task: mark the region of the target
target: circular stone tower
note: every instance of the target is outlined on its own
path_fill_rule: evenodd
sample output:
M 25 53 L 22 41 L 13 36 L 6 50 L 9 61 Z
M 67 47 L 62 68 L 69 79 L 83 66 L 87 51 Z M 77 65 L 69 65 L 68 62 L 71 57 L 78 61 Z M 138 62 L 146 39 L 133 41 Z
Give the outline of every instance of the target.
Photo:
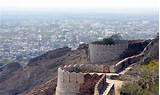
M 56 90 L 56 95 L 93 95 L 94 93 L 95 86 L 99 80 L 100 80 L 103 75 L 103 73 L 105 73 L 109 72 L 108 69 L 107 67 L 106 69 L 106 65 L 86 64 L 77 64 L 73 65 L 66 65 L 62 67 L 59 67 L 58 70 L 58 78 Z M 96 74 L 99 73 L 101 74 Z
M 93 43 L 89 44 L 89 48 L 90 60 L 91 63 L 99 63 L 97 64 L 101 63 L 100 64 L 108 62 L 113 61 L 119 58 L 121 54 L 122 54 L 124 50 L 128 48 L 128 41 L 124 40 L 120 40 L 122 41 L 115 41 L 115 42 L 114 44 L 106 45 L 108 44 L 103 44 Z

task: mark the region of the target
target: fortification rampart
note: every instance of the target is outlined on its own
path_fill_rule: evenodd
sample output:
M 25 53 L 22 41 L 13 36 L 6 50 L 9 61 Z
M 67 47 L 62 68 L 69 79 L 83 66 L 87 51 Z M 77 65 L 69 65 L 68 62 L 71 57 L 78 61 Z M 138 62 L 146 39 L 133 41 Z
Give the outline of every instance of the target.
M 56 95 L 75 95 L 79 93 L 80 93 L 79 91 L 80 87 L 79 89 L 79 84 L 85 83 L 84 82 L 84 74 L 82 73 L 69 72 L 64 70 L 61 68 L 59 68 L 58 71 L 58 79 L 56 91 Z
M 120 43 L 122 44 L 107 45 L 92 44 L 89 44 L 90 61 L 92 63 L 103 63 L 111 61 L 118 59 L 123 52 L 124 50 L 128 48 L 128 43 L 122 43 L 124 44 Z
M 107 95 L 114 95 L 114 84 L 110 84 L 106 82 L 106 74 L 104 73 L 111 72 L 119 72 L 130 65 L 134 63 L 140 63 L 146 61 L 147 56 L 151 49 L 155 43 L 156 42 L 160 40 L 158 39 L 154 39 L 148 44 L 140 54 L 134 56 L 128 57 L 120 61 L 116 64 L 110 67 L 106 65 L 86 64 L 64 65 L 66 66 L 60 67 L 58 69 L 58 79 L 56 91 L 56 95 L 103 95 L 104 93 Z M 91 44 L 89 45 L 90 55 L 90 59 L 92 63 L 102 63 L 108 61 L 114 60 L 118 58 L 121 53 L 128 47 L 128 44 L 124 44 L 108 45 L 97 45 Z
M 82 95 L 87 93 L 87 95 L 93 95 L 94 91 L 94 88 L 96 84 L 101 78 L 104 72 L 107 73 L 109 69 L 105 67 L 107 66 L 105 65 L 101 65 L 85 64 L 77 64 L 73 65 L 66 65 L 62 67 L 59 67 L 58 70 L 58 79 L 56 91 L 56 95 L 73 95 L 82 94 Z M 97 74 L 97 73 L 101 73 L 102 74 Z
M 104 65 L 100 64 L 102 65 L 94 64 L 75 64 L 71 65 L 66 65 L 62 67 L 61 68 L 65 71 L 73 72 L 80 73 L 80 72 L 83 73 L 92 73 L 90 72 L 95 73 L 93 72 L 100 73 L 104 73 L 105 71 L 105 73 L 109 72 L 109 66 L 108 65 Z
M 94 91 L 94 95 L 102 95 L 104 91 L 107 87 L 108 84 L 106 82 L 106 76 L 105 73 L 97 83 L 96 83 Z
M 141 63 L 147 61 L 147 57 L 148 59 L 147 54 L 148 54 L 155 43 L 159 42 L 160 41 L 156 38 L 157 39 L 153 39 L 144 49 L 140 54 L 126 58 L 120 61 L 116 64 L 114 65 L 116 66 L 113 66 L 112 70 L 110 66 L 110 71 L 113 72 L 119 72 L 123 70 L 125 68 L 134 63 Z
M 103 74 L 103 75 L 100 80 L 96 83 L 94 91 L 94 95 L 115 95 L 114 90 L 114 84 L 112 83 L 107 83 L 106 80 L 106 74 Z

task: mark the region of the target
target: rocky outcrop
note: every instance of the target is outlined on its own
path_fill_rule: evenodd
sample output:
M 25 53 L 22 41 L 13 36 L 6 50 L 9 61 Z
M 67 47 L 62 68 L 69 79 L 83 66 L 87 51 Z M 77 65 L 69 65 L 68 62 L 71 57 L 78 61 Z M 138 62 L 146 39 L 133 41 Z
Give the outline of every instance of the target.
M 43 84 L 35 86 L 32 90 L 26 93 L 26 95 L 53 95 L 56 93 L 53 91 L 57 90 L 55 88 L 56 86 L 57 78 L 53 79 L 52 79 L 48 81 Z

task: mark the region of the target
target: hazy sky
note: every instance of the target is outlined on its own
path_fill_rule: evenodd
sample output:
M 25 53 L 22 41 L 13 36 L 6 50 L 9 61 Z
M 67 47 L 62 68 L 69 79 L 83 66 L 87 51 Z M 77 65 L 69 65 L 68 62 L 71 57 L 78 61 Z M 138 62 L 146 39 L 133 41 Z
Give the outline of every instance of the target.
M 84 9 L 96 9 L 94 8 L 101 9 L 110 9 L 117 10 L 134 9 L 139 9 L 137 10 L 146 9 L 158 9 L 158 0 L 0 0 L 0 8 L 4 10 L 5 9 L 19 9 L 23 10 L 34 9 L 60 9 L 62 10 L 68 8 L 68 9 L 70 8 L 77 9 L 75 8 Z

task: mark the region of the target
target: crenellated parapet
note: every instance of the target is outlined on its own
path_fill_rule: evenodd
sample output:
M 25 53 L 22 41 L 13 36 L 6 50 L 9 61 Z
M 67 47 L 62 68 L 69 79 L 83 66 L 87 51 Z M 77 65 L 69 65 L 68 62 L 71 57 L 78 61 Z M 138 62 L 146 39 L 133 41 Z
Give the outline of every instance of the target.
M 58 68 L 58 78 L 56 91 L 56 95 L 74 95 L 88 93 L 88 95 L 92 95 L 94 92 L 94 88 L 96 84 L 101 78 L 103 76 L 104 72 L 109 72 L 106 69 L 106 65 L 86 64 L 75 64 L 73 65 L 65 65 L 61 67 Z
M 100 64 L 102 65 L 94 64 L 73 64 L 71 65 L 66 65 L 62 67 L 61 68 L 65 71 L 73 72 L 80 73 L 80 72 L 83 73 L 90 73 L 93 72 L 91 73 L 97 72 L 95 73 L 109 72 L 109 68 L 108 70 L 109 66 L 108 65 L 104 65 Z
M 80 87 L 79 89 L 79 84 L 80 84 L 84 82 L 83 76 L 85 75 L 82 73 L 78 73 L 66 71 L 61 68 L 58 68 L 58 79 L 56 91 L 56 95 L 75 95 L 76 92 L 78 94 L 79 92 Z
M 118 59 L 123 52 L 124 50 L 128 48 L 128 42 L 123 42 L 125 43 L 118 43 L 110 45 L 96 44 L 92 44 L 94 43 L 89 44 L 90 61 L 92 63 L 103 63 L 111 61 Z
M 141 63 L 147 60 L 146 59 L 146 58 L 156 52 L 157 52 L 153 47 L 157 47 L 154 45 L 159 45 L 156 43 L 159 43 L 159 38 L 155 38 L 157 39 L 153 39 L 144 49 L 140 54 L 128 57 L 120 61 L 113 65 L 105 64 L 77 64 L 65 65 L 58 68 L 58 78 L 56 90 L 56 95 L 104 95 L 102 94 L 110 95 L 114 95 L 114 84 L 112 83 L 108 83 L 107 84 L 106 79 L 109 78 L 110 74 L 113 76 L 122 74 L 124 74 L 119 72 L 123 71 L 126 68 L 132 64 L 137 63 Z M 96 44 L 94 43 L 89 44 L 89 48 L 90 58 L 91 63 L 104 63 L 112 61 L 117 60 L 120 56 L 128 47 L 128 42 L 124 41 L 122 42 L 120 41 L 111 45 Z M 149 51 L 154 51 L 155 50 L 155 52 L 151 52 Z

